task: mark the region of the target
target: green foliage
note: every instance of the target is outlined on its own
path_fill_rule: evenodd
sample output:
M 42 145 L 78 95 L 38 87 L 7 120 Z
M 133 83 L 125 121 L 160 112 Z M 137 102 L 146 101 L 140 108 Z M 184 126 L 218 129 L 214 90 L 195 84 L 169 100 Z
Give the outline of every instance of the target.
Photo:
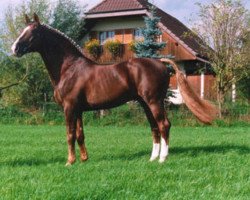
M 96 59 L 100 56 L 101 52 L 101 48 L 99 40 L 93 39 L 88 41 L 87 41 L 84 46 L 84 47 L 92 57 Z
M 152 138 L 149 127 L 134 126 L 118 127 L 112 126 L 100 128 L 88 126 L 84 128 L 87 148 L 90 158 L 86 163 L 80 163 L 77 147 L 77 162 L 71 167 L 64 167 L 67 157 L 67 145 L 64 126 L 44 126 L 2 125 L 0 130 L 1 140 L 0 150 L 1 154 L 0 161 L 0 189 L 1 199 L 122 199 L 143 199 L 147 200 L 166 199 L 230 199 L 245 200 L 249 198 L 250 194 L 249 188 L 250 166 L 249 150 L 250 142 L 249 127 L 240 128 L 188 127 L 175 127 L 171 128 L 170 153 L 168 160 L 163 164 L 148 161 L 150 156 L 152 145 Z
M 0 88 L 9 84 L 18 82 L 26 77 L 23 81 L 16 86 L 2 92 L 1 96 L 2 104 L 7 105 L 16 104 L 29 107 L 39 108 L 41 104 L 48 101 L 52 101 L 53 92 L 51 86 L 48 75 L 40 55 L 36 54 L 29 54 L 17 59 L 10 56 L 11 52 L 11 46 L 25 26 L 24 19 L 24 14 L 32 16 L 34 12 L 38 14 L 41 22 L 49 24 L 48 23 L 69 35 L 71 37 L 76 38 L 79 31 L 79 27 L 82 22 L 82 11 L 78 4 L 78 1 L 71 0 L 69 1 L 59 0 L 56 5 L 55 8 L 51 6 L 49 0 L 29 0 L 23 2 L 16 7 L 9 7 L 5 14 L 5 19 L 0 32 L 0 66 L 1 64 L 0 73 Z
M 227 93 L 232 90 L 232 85 L 235 84 L 243 78 L 249 76 L 249 69 L 246 68 L 249 66 L 249 48 L 247 44 L 249 39 L 249 35 L 248 12 L 240 0 L 217 0 L 209 4 L 198 4 L 199 8 L 199 17 L 195 26 L 195 31 L 203 41 L 202 45 L 204 49 L 204 55 L 206 55 L 209 60 L 214 72 L 216 73 L 216 78 L 217 100 L 220 112 L 220 117 L 222 114 L 223 108 L 226 98 Z M 204 45 L 205 42 L 208 45 Z
M 143 29 L 142 30 L 142 34 L 144 38 L 144 40 L 135 43 L 135 50 L 137 57 L 159 58 L 164 56 L 160 55 L 159 56 L 159 51 L 166 46 L 166 43 L 164 42 L 157 42 L 157 37 L 159 37 L 162 33 L 158 27 L 158 24 L 160 20 L 160 18 L 156 16 L 156 8 L 153 6 L 150 11 L 151 16 L 149 17 L 145 17 L 144 19 L 146 27 Z
M 5 106 L 0 104 L 0 124 L 41 124 L 60 125 L 65 124 L 64 119 L 64 115 L 62 109 L 55 103 L 48 103 L 41 105 L 39 110 L 28 110 L 24 107 L 12 106 Z M 143 110 L 139 104 L 135 103 L 131 103 L 123 105 L 117 108 L 111 109 L 107 111 L 103 117 L 99 117 L 96 112 L 83 112 L 83 120 L 85 125 L 97 126 L 107 126 L 114 125 L 119 126 L 142 125 L 148 126 L 148 122 L 145 114 Z M 230 126 L 230 127 L 237 126 L 249 126 L 250 122 L 250 117 L 249 112 L 250 108 L 248 104 L 236 104 L 234 105 L 228 104 L 227 108 L 224 111 L 224 118 L 213 123 L 213 126 L 225 127 Z M 184 127 L 189 126 L 196 127 L 205 126 L 198 121 L 191 112 L 187 109 L 185 105 L 177 106 L 171 105 L 166 108 L 166 112 L 173 126 L 180 126 Z
M 121 53 L 121 49 L 122 45 L 120 41 L 118 40 L 108 39 L 110 40 L 105 41 L 104 47 L 109 51 L 114 58 L 120 55 Z
M 249 76 L 247 77 L 246 77 L 240 80 L 237 85 L 236 87 L 237 89 L 237 97 L 242 97 L 240 98 L 248 99 L 249 101 L 250 97 L 250 86 L 249 88 L 250 82 L 250 76 Z M 249 70 L 250 70 L 250 64 L 249 62 L 249 66 L 245 66 L 248 67 L 249 67 Z M 250 75 L 250 71 L 249 73 L 249 75 Z
M 83 13 L 85 9 L 85 8 L 80 6 L 79 0 L 58 0 L 58 2 L 54 10 L 53 9 L 52 21 L 51 26 L 61 31 L 74 40 L 77 40 L 79 37 L 79 35 L 84 23 L 83 18 Z
M 136 52 L 136 50 L 135 45 L 137 41 L 133 40 L 129 43 L 129 50 L 133 51 L 131 52 Z

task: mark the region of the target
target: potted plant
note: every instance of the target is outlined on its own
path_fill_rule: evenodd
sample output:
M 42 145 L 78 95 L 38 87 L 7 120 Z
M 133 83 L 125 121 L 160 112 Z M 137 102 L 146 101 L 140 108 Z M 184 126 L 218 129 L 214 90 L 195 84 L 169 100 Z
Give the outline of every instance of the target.
M 95 59 L 97 59 L 101 54 L 101 48 L 99 40 L 96 39 L 92 39 L 92 40 L 87 41 L 84 46 L 88 53 Z
M 104 45 L 104 46 L 111 54 L 113 58 L 117 58 L 116 57 L 121 55 L 122 51 L 122 45 L 120 41 L 119 40 L 115 40 L 112 39 L 108 40 L 107 40 Z

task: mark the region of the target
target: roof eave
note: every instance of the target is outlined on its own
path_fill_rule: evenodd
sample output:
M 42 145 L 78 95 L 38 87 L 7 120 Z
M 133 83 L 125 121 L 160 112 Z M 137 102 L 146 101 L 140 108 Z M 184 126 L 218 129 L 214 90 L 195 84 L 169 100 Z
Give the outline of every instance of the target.
M 112 12 L 95 13 L 86 13 L 85 18 L 86 19 L 105 18 L 110 17 L 118 17 L 125 16 L 140 15 L 144 15 L 148 12 L 147 11 L 146 9 L 141 9 L 139 10 L 128 10 Z
M 159 22 L 159 26 L 171 36 L 180 44 L 194 56 L 197 57 L 198 53 L 191 48 L 183 41 L 178 37 L 163 24 L 164 23 Z
M 198 60 L 205 63 L 210 64 L 211 64 L 208 60 L 197 56 L 197 60 Z

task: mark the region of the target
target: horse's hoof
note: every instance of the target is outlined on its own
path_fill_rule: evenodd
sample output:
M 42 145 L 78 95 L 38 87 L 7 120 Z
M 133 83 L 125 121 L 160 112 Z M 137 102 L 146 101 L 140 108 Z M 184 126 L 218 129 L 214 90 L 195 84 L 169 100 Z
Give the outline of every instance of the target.
M 81 162 L 86 162 L 88 159 L 88 157 L 83 157 L 82 159 L 81 157 Z
M 158 156 L 155 157 L 154 155 L 153 157 L 151 157 L 149 161 L 152 162 L 156 160 Z
M 165 162 L 167 157 L 162 157 L 159 159 L 159 163 L 164 163 Z
M 73 164 L 69 162 L 68 162 L 64 165 L 67 167 L 71 166 Z
M 71 161 L 66 161 L 68 162 L 64 165 L 67 166 L 72 166 L 70 165 L 74 164 L 75 160 Z

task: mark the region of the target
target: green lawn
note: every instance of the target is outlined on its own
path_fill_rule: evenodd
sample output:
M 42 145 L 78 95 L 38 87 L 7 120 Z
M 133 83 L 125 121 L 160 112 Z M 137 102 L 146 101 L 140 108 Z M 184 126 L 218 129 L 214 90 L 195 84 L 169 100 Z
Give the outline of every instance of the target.
M 172 127 L 171 134 L 170 155 L 166 163 L 160 165 L 157 161 L 152 163 L 148 162 L 151 152 L 152 142 L 149 128 L 133 126 L 127 127 L 85 127 L 86 143 L 89 153 L 89 160 L 85 163 L 76 162 L 72 167 L 65 167 L 67 152 L 65 128 L 61 126 L 42 126 L 0 125 L 0 199 L 20 199 L 24 200 L 31 199 L 75 199 L 148 199 L 152 200 L 165 199 L 171 200 L 176 199 L 201 200 L 224 199 L 229 200 L 249 199 L 250 195 L 250 127 L 231 127 L 227 128 L 205 127 L 193 128 Z

